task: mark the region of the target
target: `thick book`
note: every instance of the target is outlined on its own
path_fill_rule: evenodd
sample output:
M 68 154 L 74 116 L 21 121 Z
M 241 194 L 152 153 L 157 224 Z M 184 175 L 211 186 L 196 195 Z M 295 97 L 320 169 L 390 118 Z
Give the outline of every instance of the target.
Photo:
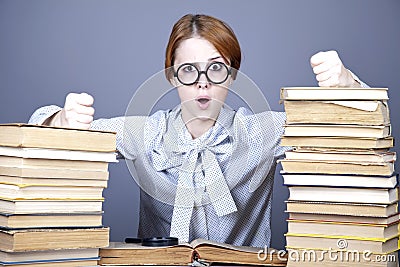
M 147 247 L 140 244 L 130 244 L 118 242 L 111 242 L 109 247 L 100 249 L 101 260 L 99 262 L 100 265 L 189 265 L 196 261 L 200 262 L 215 263 L 236 264 L 274 266 L 286 266 L 286 257 L 278 254 L 277 250 L 270 248 L 269 249 L 252 247 L 237 246 L 201 239 L 197 239 L 189 243 L 182 243 L 176 246 L 158 247 Z M 266 257 L 259 257 L 260 254 Z
M 88 212 L 84 213 L 32 213 L 22 214 L 0 213 L 0 227 L 13 228 L 37 228 L 60 227 L 77 227 L 102 226 L 102 212 Z
M 341 214 L 323 214 L 309 213 L 289 212 L 289 216 L 288 220 L 297 220 L 314 222 L 315 221 L 340 222 L 345 223 L 373 224 L 389 225 L 400 221 L 400 214 L 398 213 L 393 214 L 386 217 L 364 216 L 343 215 Z
M 306 147 L 329 148 L 342 148 L 365 149 L 375 149 L 390 148 L 394 146 L 394 137 L 378 138 L 369 138 L 347 137 L 326 137 L 304 136 L 287 136 L 283 135 L 281 138 L 281 146 Z
M 349 125 L 327 124 L 286 124 L 284 131 L 284 136 L 294 136 L 327 137 L 347 137 L 370 138 L 383 138 L 391 136 L 391 129 L 390 125 L 378 125 L 374 126 L 368 125 Z
M 281 100 L 357 100 L 355 101 L 364 100 L 388 100 L 388 88 L 365 88 L 333 87 L 283 87 L 280 91 L 280 96 Z
M 393 215 L 398 213 L 398 206 L 397 202 L 389 204 L 363 203 L 337 202 L 311 201 L 308 201 L 286 200 L 286 211 L 292 213 L 315 214 L 347 215 L 352 216 L 363 216 L 378 217 L 385 218 Z
M 289 186 L 289 200 L 308 201 L 342 202 L 341 201 L 360 203 L 390 204 L 399 201 L 398 193 L 398 187 L 390 189 L 378 188 L 364 188 L 334 187 L 300 186 Z
M 110 152 L 114 152 L 116 149 L 116 135 L 114 132 L 110 132 L 94 130 L 87 130 L 55 127 L 34 125 L 32 124 L 15 123 L 13 124 L 0 124 L 0 145 L 4 146 L 19 147 L 49 148 L 54 149 L 80 150 L 87 151 Z
M 109 242 L 109 228 L 105 227 L 99 227 L 95 228 L 68 228 L 34 229 L 6 230 L 8 228 L 0 229 L 0 251 L 12 252 L 35 251 L 40 250 L 63 249 L 96 248 L 108 247 Z
M 11 266 L 15 265 L 18 266 L 26 266 L 30 267 L 39 264 L 43 264 L 43 266 L 47 266 L 53 264 L 57 267 L 56 263 L 70 262 L 74 262 L 76 264 L 70 266 L 81 266 L 81 261 L 92 261 L 92 266 L 97 264 L 93 261 L 98 261 L 99 249 L 97 248 L 82 248 L 80 249 L 70 249 L 52 250 L 36 251 L 14 252 L 8 252 L 0 251 L 0 265 Z
M 285 158 L 293 160 L 314 160 L 337 161 L 360 162 L 392 162 L 396 161 L 396 152 L 385 150 L 375 150 L 371 149 L 367 150 L 366 149 L 362 150 L 345 150 L 335 149 L 301 148 L 297 147 L 292 150 L 285 152 Z
M 281 172 L 282 178 L 283 176 L 284 185 L 293 186 L 321 186 L 344 187 L 361 187 L 384 188 L 393 188 L 397 185 L 398 181 L 398 175 L 384 176 L 360 175 L 340 175 L 334 174 L 330 175 L 326 174 L 317 174 L 319 173 L 311 174 L 306 173 L 302 174 L 292 173 L 287 173 Z
M 0 199 L 0 212 L 5 213 L 16 214 L 39 213 L 71 213 L 94 212 L 101 212 L 104 199 L 98 200 L 81 200 L 61 199 L 57 200 L 39 199 L 34 200 L 18 199 Z
M 316 234 L 337 236 L 341 235 L 350 236 L 356 236 L 362 238 L 371 238 L 388 239 L 396 237 L 399 235 L 399 225 L 398 221 L 391 224 L 372 224 L 368 223 L 346 222 L 336 222 L 319 220 L 311 221 L 295 220 L 291 219 L 287 220 L 288 224 L 288 232 L 294 234 Z
M 392 238 L 388 239 L 382 238 L 363 238 L 355 236 L 333 235 L 322 235 L 285 233 L 287 245 L 286 248 L 289 249 L 313 249 L 324 250 L 341 249 L 347 251 L 368 251 L 371 253 L 380 254 L 393 252 L 399 249 L 399 236 Z
M 305 173 L 312 174 L 310 173 L 339 174 L 368 175 L 388 176 L 394 174 L 394 162 L 358 162 L 336 161 L 325 161 L 321 160 L 319 161 L 315 160 L 311 161 L 303 160 L 297 160 L 283 159 L 279 161 L 282 166 L 283 172 L 290 173 Z
M 15 184 L 8 184 L 0 183 L 0 198 L 7 199 L 39 199 L 39 200 L 43 199 L 56 200 L 60 199 L 83 200 L 98 200 L 102 199 L 102 193 L 104 188 L 100 187 L 74 186 L 61 186 L 37 185 Z
M 387 101 L 306 101 L 308 100 L 300 101 L 292 101 L 288 100 L 283 102 L 286 115 L 286 124 L 301 123 L 346 124 L 367 125 L 385 125 L 390 124 L 390 116 Z

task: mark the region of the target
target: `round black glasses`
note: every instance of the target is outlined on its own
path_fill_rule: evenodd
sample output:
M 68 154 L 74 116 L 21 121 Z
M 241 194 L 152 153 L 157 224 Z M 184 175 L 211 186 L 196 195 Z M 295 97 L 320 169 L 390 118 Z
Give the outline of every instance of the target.
M 208 81 L 214 84 L 220 84 L 226 81 L 231 73 L 231 69 L 227 67 L 224 63 L 218 62 L 213 62 L 209 64 L 205 71 L 200 71 L 196 65 L 192 63 L 185 63 L 179 66 L 177 70 L 174 74 L 178 81 L 184 85 L 192 85 L 198 82 L 202 73 L 205 75 Z

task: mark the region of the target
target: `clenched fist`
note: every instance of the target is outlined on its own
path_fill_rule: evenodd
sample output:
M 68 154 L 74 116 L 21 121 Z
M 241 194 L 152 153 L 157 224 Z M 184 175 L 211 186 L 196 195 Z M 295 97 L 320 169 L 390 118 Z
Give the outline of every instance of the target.
M 314 55 L 310 59 L 310 63 L 317 80 L 319 86 L 324 87 L 361 87 L 360 83 L 356 81 L 348 69 L 346 69 L 338 55 L 337 51 L 327 51 L 325 52 L 320 52 Z
M 64 107 L 60 112 L 55 115 L 50 124 L 51 125 L 61 127 L 75 128 L 84 129 L 89 129 L 90 125 L 93 120 L 93 116 L 95 111 L 92 106 L 94 102 L 94 98 L 90 95 L 86 93 L 69 93 L 66 97 Z

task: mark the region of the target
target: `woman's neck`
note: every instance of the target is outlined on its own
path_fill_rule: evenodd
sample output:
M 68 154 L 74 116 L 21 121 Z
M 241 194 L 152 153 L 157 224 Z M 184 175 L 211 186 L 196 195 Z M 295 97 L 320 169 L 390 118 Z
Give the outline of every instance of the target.
M 191 135 L 193 139 L 195 139 L 199 137 L 209 130 L 212 126 L 214 126 L 216 119 L 208 118 L 193 118 L 190 116 L 185 115 L 184 111 L 182 114 L 182 118 L 184 122 L 187 129 Z

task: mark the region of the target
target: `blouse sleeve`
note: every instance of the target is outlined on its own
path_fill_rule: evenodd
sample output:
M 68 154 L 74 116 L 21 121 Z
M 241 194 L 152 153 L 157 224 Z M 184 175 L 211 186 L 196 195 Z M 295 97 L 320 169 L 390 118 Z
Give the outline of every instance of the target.
M 370 86 L 362 81 L 358 76 L 351 71 L 349 69 L 350 74 L 352 75 L 353 79 L 360 83 L 361 87 L 364 88 L 370 88 Z
M 284 127 L 286 120 L 286 113 L 284 112 L 273 112 L 273 116 L 275 125 L 276 136 L 277 140 L 276 139 L 277 146 L 275 150 L 275 157 L 282 157 L 286 150 L 287 151 L 292 149 L 292 147 L 284 146 L 282 146 L 280 145 L 281 141 L 281 137 L 284 133 Z
M 60 111 L 62 108 L 58 106 L 54 105 L 48 105 L 50 106 L 45 106 L 38 109 L 34 111 L 34 112 L 31 116 L 28 122 L 30 124 L 42 125 L 45 121 L 56 113 Z
M 127 120 L 126 118 L 121 116 L 122 117 L 118 117 L 107 119 L 97 119 L 92 122 L 90 129 L 97 130 L 115 132 L 116 134 L 116 149 L 124 158 L 129 159 L 134 159 L 137 154 L 137 147 L 135 137 L 140 129 L 142 129 L 145 121 L 145 117 L 131 117 Z M 45 106 L 38 109 L 33 113 L 28 122 L 30 124 L 35 124 L 39 125 L 44 123 L 45 121 L 63 108 L 53 105 L 49 106 Z M 130 122 L 127 127 L 126 122 Z

